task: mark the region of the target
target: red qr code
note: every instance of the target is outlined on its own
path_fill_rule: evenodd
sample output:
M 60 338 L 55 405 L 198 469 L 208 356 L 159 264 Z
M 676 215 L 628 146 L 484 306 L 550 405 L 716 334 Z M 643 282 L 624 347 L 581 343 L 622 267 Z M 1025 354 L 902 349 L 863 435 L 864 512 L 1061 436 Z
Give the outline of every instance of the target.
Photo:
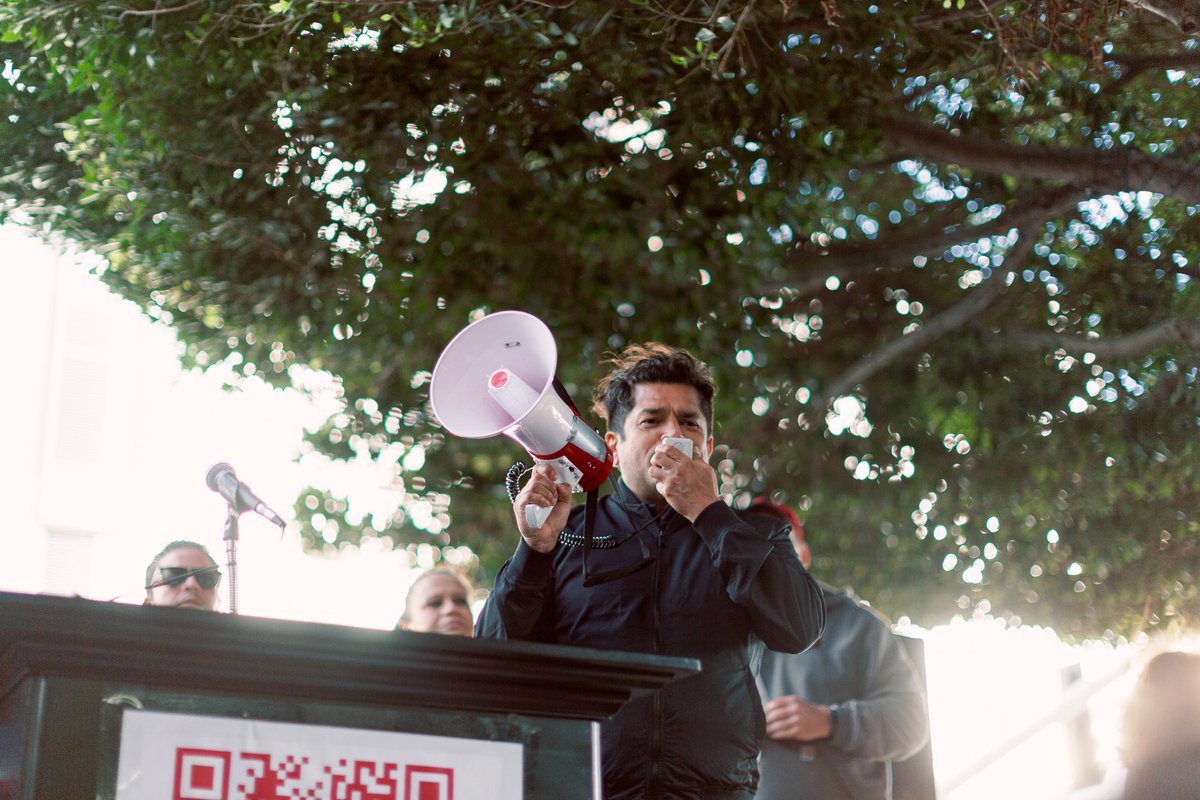
M 173 800 L 454 800 L 453 769 L 433 766 L 405 765 L 402 779 L 399 763 L 368 760 L 340 759 L 333 763 L 312 763 L 306 756 L 177 748 Z
M 330 800 L 394 800 L 398 797 L 396 780 L 397 764 L 357 760 L 350 762 L 341 760 L 337 772 L 327 767 L 331 780 L 331 791 Z
M 453 769 L 425 766 L 407 765 L 405 772 L 406 776 L 404 800 L 453 800 Z
M 228 800 L 228 788 L 232 754 L 226 751 L 219 751 L 183 748 L 178 748 L 176 754 L 175 776 L 173 788 L 173 800 Z

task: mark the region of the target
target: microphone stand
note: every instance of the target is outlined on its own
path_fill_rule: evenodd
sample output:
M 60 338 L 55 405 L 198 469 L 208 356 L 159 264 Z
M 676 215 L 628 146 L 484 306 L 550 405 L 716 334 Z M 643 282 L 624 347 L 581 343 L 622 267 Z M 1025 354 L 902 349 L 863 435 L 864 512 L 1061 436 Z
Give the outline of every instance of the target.
M 235 616 L 238 612 L 238 588 L 236 546 L 239 533 L 238 529 L 239 513 L 233 504 L 228 504 L 228 515 L 225 523 L 224 536 L 226 547 L 226 551 L 229 593 L 229 612 Z

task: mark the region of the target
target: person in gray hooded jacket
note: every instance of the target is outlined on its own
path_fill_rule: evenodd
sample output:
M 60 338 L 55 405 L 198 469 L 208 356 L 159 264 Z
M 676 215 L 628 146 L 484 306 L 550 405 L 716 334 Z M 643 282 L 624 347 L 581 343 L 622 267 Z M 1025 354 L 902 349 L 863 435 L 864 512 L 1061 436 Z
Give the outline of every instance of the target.
M 812 648 L 800 654 L 764 653 L 761 682 L 768 736 L 760 758 L 761 780 L 755 800 L 888 800 L 892 799 L 891 762 L 908 758 L 922 749 L 928 738 L 927 704 L 920 677 L 887 622 L 850 593 L 821 584 L 828 616 L 821 638 Z M 800 522 L 791 508 L 759 499 L 750 509 L 790 522 L 792 543 L 806 568 L 812 559 Z

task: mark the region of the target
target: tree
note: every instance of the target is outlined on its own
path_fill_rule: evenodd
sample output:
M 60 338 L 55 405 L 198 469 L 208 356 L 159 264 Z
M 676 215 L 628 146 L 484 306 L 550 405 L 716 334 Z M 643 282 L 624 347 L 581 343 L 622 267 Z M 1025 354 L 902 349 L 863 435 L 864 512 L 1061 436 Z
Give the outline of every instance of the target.
M 511 442 L 448 440 L 427 411 L 428 373 L 452 334 L 485 312 L 518 307 L 541 316 L 556 332 L 562 381 L 583 405 L 605 351 L 631 341 L 662 339 L 690 347 L 712 364 L 719 382 L 716 462 L 723 490 L 737 506 L 764 492 L 802 509 L 823 578 L 852 584 L 885 611 L 928 622 L 977 609 L 1057 626 L 1065 635 L 1120 635 L 1195 619 L 1200 472 L 1196 218 L 1200 200 L 1195 104 L 1199 58 L 1196 2 L 794 2 L 336 2 L 7 0 L 0 11 L 7 115 L 0 137 L 2 214 L 103 252 L 108 284 L 180 333 L 193 366 L 229 361 L 281 385 L 323 368 L 340 377 L 347 405 L 310 443 L 333 457 L 365 456 L 393 464 L 404 503 L 393 519 L 374 519 L 315 487 L 296 503 L 313 546 L 385 535 L 400 543 L 469 544 L 492 570 L 514 545 L 501 476 L 519 452 Z

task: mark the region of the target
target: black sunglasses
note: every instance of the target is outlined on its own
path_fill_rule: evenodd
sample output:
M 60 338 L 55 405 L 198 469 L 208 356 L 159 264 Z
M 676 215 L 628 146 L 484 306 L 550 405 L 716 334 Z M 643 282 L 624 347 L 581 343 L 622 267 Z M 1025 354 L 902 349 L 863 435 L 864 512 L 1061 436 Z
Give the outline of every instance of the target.
M 198 569 L 191 569 L 184 567 L 159 567 L 161 579 L 148 585 L 147 590 L 163 586 L 180 586 L 190 577 L 194 577 L 201 588 L 208 590 L 213 589 L 219 584 L 222 576 L 217 566 Z

